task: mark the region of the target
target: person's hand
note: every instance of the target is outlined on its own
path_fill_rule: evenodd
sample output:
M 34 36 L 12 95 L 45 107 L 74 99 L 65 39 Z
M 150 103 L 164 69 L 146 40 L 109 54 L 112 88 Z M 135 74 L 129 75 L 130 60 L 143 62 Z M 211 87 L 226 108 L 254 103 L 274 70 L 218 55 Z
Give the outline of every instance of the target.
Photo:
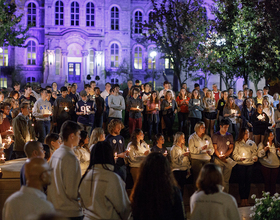
M 7 130 L 6 133 L 8 135 L 13 135 L 14 134 L 13 130 Z
M 56 121 L 54 124 L 53 122 L 53 126 L 57 126 L 57 125 Z
M 224 162 L 225 163 L 227 163 L 226 158 L 226 156 L 224 155 L 219 155 L 220 160 Z
M 186 152 L 182 154 L 185 156 L 189 156 L 190 152 Z
M 209 149 L 207 149 L 206 152 L 210 157 L 211 155 L 211 150 Z
M 207 145 L 205 145 L 202 147 L 202 151 L 203 150 L 207 149 Z
M 146 156 L 151 152 L 148 150 L 144 152 L 145 157 Z
M 76 112 L 77 115 L 81 115 L 85 113 L 82 112 Z
M 240 161 L 244 161 L 246 158 L 241 157 L 240 160 Z
M 265 152 L 269 150 L 269 147 L 267 145 L 264 149 Z
M 122 153 L 116 155 L 121 158 L 125 158 L 126 154 L 126 152 L 122 152 Z
M 53 114 L 43 114 L 43 117 L 46 118 L 52 115 Z
M 177 108 L 174 112 L 175 115 L 177 112 Z
M 254 156 L 253 159 L 254 162 L 257 162 L 258 161 L 258 157 L 256 156 Z

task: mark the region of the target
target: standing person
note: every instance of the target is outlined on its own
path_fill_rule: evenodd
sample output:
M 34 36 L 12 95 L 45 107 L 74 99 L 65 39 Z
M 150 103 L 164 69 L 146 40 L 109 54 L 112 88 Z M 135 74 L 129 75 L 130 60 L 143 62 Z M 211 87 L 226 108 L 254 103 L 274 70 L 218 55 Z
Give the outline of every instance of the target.
M 117 158 L 115 165 L 114 171 L 125 181 L 126 181 L 126 166 L 124 160 L 125 157 L 127 152 L 125 150 L 125 142 L 124 138 L 120 135 L 121 130 L 124 128 L 122 121 L 117 119 L 112 119 L 108 125 L 108 129 L 109 135 L 108 134 L 105 140 L 109 143 L 113 150 L 114 154 Z
M 170 137 L 174 136 L 173 135 L 173 126 L 175 118 L 175 114 L 177 113 L 177 105 L 174 99 L 172 99 L 172 95 L 171 91 L 167 91 L 164 99 L 161 104 L 161 108 L 164 121 L 167 128 L 168 140 L 170 143 Z
M 19 99 L 19 104 L 20 104 L 25 100 L 29 101 L 31 106 L 32 107 L 33 107 L 35 102 L 36 102 L 36 98 L 33 96 L 31 96 L 32 91 L 32 87 L 30 85 L 26 85 L 24 88 L 24 95 L 22 95 Z
M 88 99 L 87 94 L 85 90 L 83 90 L 80 92 L 81 100 L 76 103 L 76 113 L 78 116 L 77 123 L 81 126 L 83 130 L 87 131 L 89 135 L 89 137 L 96 117 L 95 116 L 95 103 L 91 100 Z
M 138 179 L 134 186 L 130 197 L 133 216 L 133 219 L 138 220 L 144 220 L 142 219 L 151 220 L 169 220 L 173 219 L 180 220 L 185 220 L 185 215 L 183 205 L 183 200 L 179 190 L 172 174 L 169 162 L 161 153 L 150 153 L 141 165 L 139 178 Z M 163 192 L 165 193 L 158 193 Z
M 147 106 L 146 104 L 148 127 L 148 135 L 150 142 L 152 139 L 152 130 L 154 130 L 154 134 L 157 134 L 158 132 L 159 122 L 160 124 L 159 112 L 161 109 L 161 103 L 157 95 L 157 92 L 152 90 L 150 98 L 147 101 Z
M 211 96 L 214 100 L 215 98 L 215 103 L 217 106 L 218 101 L 220 100 L 222 96 L 221 95 L 221 91 L 218 90 L 217 85 L 218 84 L 213 84 L 212 87 L 213 89 L 211 93 Z
M 233 133 L 234 130 L 235 138 L 236 139 L 237 139 L 239 131 L 240 126 L 239 119 L 240 115 L 241 117 L 241 113 L 239 107 L 235 104 L 234 97 L 229 95 L 228 100 L 223 110 L 223 115 L 224 117 L 229 119 L 231 123 L 230 122 L 229 132 L 232 133 Z
M 147 102 L 149 98 L 150 100 L 151 94 L 151 87 L 149 83 L 145 83 L 144 86 L 144 91 L 141 95 L 144 107 L 142 114 L 143 116 L 143 122 L 147 122 L 148 118 L 146 117 L 148 117 L 147 112 Z M 146 134 L 149 130 L 148 123 L 144 123 L 142 127 L 143 127 L 144 134 L 145 132 Z
M 268 99 L 269 105 L 273 105 L 273 101 L 274 101 L 272 96 L 268 94 L 269 90 L 269 87 L 268 86 L 264 86 L 263 89 L 263 97 L 267 97 Z
M 105 89 L 101 94 L 101 96 L 104 100 L 104 105 L 103 120 L 103 124 L 102 126 L 104 130 L 105 128 L 107 123 L 108 117 L 108 115 L 106 107 L 107 107 L 106 103 L 106 99 L 108 99 L 107 97 L 110 95 L 111 85 L 108 81 L 105 85 Z
M 53 167 L 52 182 L 48 188 L 48 200 L 55 206 L 56 211 L 60 212 L 71 220 L 82 220 L 83 218 L 82 210 L 79 204 L 78 188 L 81 177 L 81 171 L 79 162 L 74 153 L 73 148 L 79 144 L 80 138 L 80 133 L 81 127 L 76 123 L 72 121 L 67 120 L 63 124 L 61 128 L 61 135 L 63 143 L 53 154 L 51 158 L 49 164 L 52 169 Z
M 252 180 L 253 168 L 254 162 L 257 162 L 258 159 L 257 154 L 257 146 L 254 141 L 250 140 L 249 137 L 249 130 L 245 128 L 241 128 L 238 139 L 235 143 L 235 147 L 233 153 L 233 158 L 237 163 L 239 186 L 239 193 L 241 201 L 241 206 L 251 206 L 248 202 L 248 198 L 250 193 L 250 188 Z
M 217 117 L 216 108 L 215 109 L 216 104 L 214 103 L 216 103 L 215 99 L 211 98 L 211 90 L 208 90 L 206 93 L 206 95 L 203 100 L 204 108 L 204 119 L 206 131 L 206 134 L 210 134 L 210 136 L 212 136 L 214 132 L 214 127 L 215 121 Z M 209 128 L 210 132 L 208 130 Z
M 275 127 L 274 114 L 274 109 L 271 105 L 268 97 L 266 95 L 263 99 L 263 112 L 265 112 L 269 119 L 269 124 L 271 124 L 271 126 L 269 128 L 271 129 Z
M 59 92 L 57 84 L 58 83 L 54 82 L 51 84 L 52 90 L 54 93 L 55 91 L 57 95 L 60 94 L 60 90 Z
M 105 103 L 104 99 L 100 96 L 100 91 L 99 87 L 95 87 L 94 89 L 95 93 L 95 100 L 96 108 L 94 124 L 93 128 L 98 127 L 102 127 L 103 123 L 103 115 Z
M 181 88 L 180 92 L 176 99 L 177 105 L 179 110 L 178 111 L 178 115 L 179 129 L 177 130 L 182 131 L 184 130 L 182 129 L 186 129 L 187 126 L 188 116 L 189 111 L 188 106 L 190 98 L 188 97 L 187 96 L 187 91 L 183 88 Z M 185 130 L 185 135 L 187 135 L 187 133 Z
M 212 136 L 212 141 L 215 152 L 215 158 L 214 163 L 220 166 L 222 170 L 223 178 L 224 176 L 223 184 L 224 188 L 224 192 L 229 192 L 229 180 L 231 175 L 232 169 L 232 167 L 228 165 L 227 159 L 231 154 L 233 150 L 234 143 L 232 134 L 231 134 L 227 132 L 229 127 L 230 123 L 228 119 L 222 119 L 220 123 L 220 130 Z
M 243 99 L 245 99 L 249 98 L 249 90 L 250 89 L 246 88 L 243 90 L 244 96 L 243 94 Z
M 210 163 L 205 165 L 201 170 L 196 184 L 198 189 L 191 197 L 190 202 L 190 208 L 191 214 L 190 219 L 193 220 L 209 219 L 222 220 L 241 220 L 240 215 L 238 209 L 237 203 L 234 197 L 222 191 L 223 177 L 220 167 L 214 164 Z
M 262 104 L 257 104 L 255 113 L 253 114 L 251 120 L 252 120 L 253 130 L 253 134 L 255 142 L 257 145 L 264 140 L 264 134 L 267 129 L 268 129 L 269 123 L 269 119 L 267 115 L 263 112 L 263 108 Z
M 262 174 L 264 178 L 265 184 L 265 192 L 270 192 L 271 195 L 274 195 L 276 191 L 276 183 L 279 171 L 279 167 L 280 163 L 279 161 L 280 153 L 280 148 L 276 146 L 275 141 L 273 130 L 267 129 L 265 132 L 263 141 L 258 145 L 258 155 L 260 162 L 262 166 L 261 167 Z
M 66 120 L 71 120 L 71 116 L 74 111 L 73 110 L 73 104 L 71 99 L 68 95 L 67 97 L 67 89 L 64 85 L 62 88 L 61 86 L 61 96 L 58 96 L 54 103 L 53 118 L 53 125 L 56 126 L 57 126 L 57 133 L 59 133 L 62 125 Z
M 44 193 L 44 187 L 48 186 L 51 182 L 51 170 L 47 162 L 42 158 L 32 158 L 26 162 L 25 167 L 25 173 L 27 182 L 26 186 L 21 186 L 20 191 L 16 192 L 9 197 L 5 202 L 2 214 L 3 220 L 27 220 L 32 218 L 37 215 L 44 214 L 48 214 L 55 213 L 55 210 L 51 202 L 47 201 L 46 196 Z
M 103 129 L 101 128 L 95 128 L 92 132 L 90 138 L 88 146 L 89 150 L 91 151 L 95 144 L 100 141 L 104 141 L 105 139 L 105 134 Z
M 140 166 L 143 160 L 143 157 L 147 156 L 150 152 L 149 146 L 144 140 L 144 135 L 143 131 L 137 128 L 133 131 L 133 132 L 131 136 L 131 141 L 127 146 L 128 156 L 129 160 L 130 172 L 132 176 L 134 184 L 135 183 L 136 183 L 138 176 L 139 176 Z
M 237 98 L 235 94 L 234 93 L 234 89 L 233 88 L 229 88 L 228 91 L 228 95 L 233 97 L 235 100 Z
M 222 98 L 218 101 L 217 108 L 217 117 L 219 123 L 222 120 L 223 116 L 223 110 L 228 98 L 228 93 L 225 89 L 224 92 L 223 90 L 221 94 Z
M 254 114 L 256 110 L 252 107 L 253 101 L 250 99 L 248 98 L 244 100 L 243 107 L 241 112 L 242 126 L 243 128 L 247 128 L 249 131 L 249 137 L 252 141 L 253 137 L 253 124 L 251 119 L 253 114 Z
M 200 85 L 197 83 L 194 84 L 194 89 L 198 91 L 199 96 L 201 99 L 201 101 L 204 97 L 204 92 L 200 89 Z
M 81 180 L 79 187 L 79 192 L 84 210 L 85 215 L 84 220 L 97 219 L 128 219 L 131 211 L 130 206 L 130 202 L 125 189 L 125 183 L 118 175 L 113 172 L 114 168 L 114 161 L 113 150 L 110 145 L 106 142 L 98 142 L 93 149 L 90 155 L 90 163 L 86 171 Z
M 166 95 L 164 94 L 168 91 L 170 91 L 172 95 L 172 99 L 175 99 L 175 96 L 173 91 L 169 89 L 169 82 L 168 81 L 164 81 L 163 85 L 164 89 L 160 91 L 159 95 L 160 99 L 161 97 Z
M 211 155 L 213 155 L 214 151 L 214 150 L 211 138 L 205 132 L 206 127 L 205 126 L 204 122 L 200 121 L 202 122 L 198 122 L 195 126 L 195 133 L 191 134 L 191 135 L 188 140 L 188 145 L 190 150 L 191 156 L 191 161 L 194 178 L 194 183 L 195 183 L 199 173 L 201 169 L 205 164 L 209 163 L 211 159 Z
M 185 136 L 183 132 L 177 132 L 175 135 L 173 145 L 170 152 L 171 156 L 171 160 L 173 171 L 172 169 L 175 178 L 180 188 L 183 197 L 184 191 L 184 186 L 186 182 L 186 177 L 187 179 L 190 175 L 190 171 L 191 165 L 189 159 L 189 157 L 190 153 L 188 149 L 185 145 Z
M 49 134 L 50 130 L 51 123 L 50 120 L 51 120 L 50 117 L 52 114 L 52 109 L 51 104 L 48 100 L 47 102 L 47 90 L 43 88 L 42 88 L 40 92 L 41 98 L 40 98 L 35 102 L 32 114 L 36 119 L 36 127 L 39 134 L 38 141 L 42 143 L 43 143 L 47 134 Z
M 242 111 L 243 105 L 243 100 L 244 102 L 243 95 L 244 94 L 242 90 L 241 89 L 238 93 L 238 96 L 236 100 L 235 98 L 235 104 L 239 107 L 240 111 Z
M 125 102 L 127 102 L 127 98 L 131 90 L 132 85 L 133 87 L 133 82 L 132 80 L 128 80 L 127 83 L 127 87 L 128 88 L 124 89 L 122 96 L 123 95 Z M 126 107 L 125 111 L 125 115 L 124 124 L 126 126 L 128 126 L 129 118 L 129 111 Z
M 133 92 L 133 96 L 129 99 L 128 105 L 129 113 L 129 132 L 131 135 L 133 131 L 137 128 L 141 129 L 142 127 L 142 118 L 141 111 L 142 113 L 144 108 L 143 101 L 139 98 L 139 94 L 140 92 L 138 88 L 135 88 L 131 91 Z
M 111 86 L 111 85 L 108 81 L 105 85 L 105 90 L 101 93 L 101 97 L 105 100 L 108 95 L 109 97 Z
M 13 120 L 14 141 L 14 146 L 13 150 L 15 154 L 16 159 L 26 157 L 26 156 L 24 152 L 24 147 L 25 143 L 31 140 L 35 140 L 35 135 L 34 126 L 32 126 L 32 123 L 28 116 L 29 116 L 30 110 L 30 104 L 25 102 L 23 102 L 20 106 L 21 111 Z
M 278 103 L 277 105 L 277 109 L 274 114 L 275 124 L 276 124 L 275 129 L 276 140 L 279 144 L 280 142 L 280 108 L 279 110 L 280 105 Z
M 263 90 L 259 89 L 258 89 L 256 93 L 257 95 L 257 96 L 253 98 L 253 99 L 255 103 L 255 105 L 260 104 L 262 104 L 263 98 Z M 250 92 L 249 95 L 250 97 Z
M 119 94 L 119 85 L 117 84 L 116 83 L 113 87 L 113 94 L 108 97 L 109 115 L 108 114 L 109 119 L 108 123 L 109 122 L 113 119 L 117 119 L 122 120 L 122 110 L 125 110 L 125 103 L 124 98 L 120 95 Z
M 279 94 L 278 93 L 274 93 L 273 98 L 273 106 L 276 110 L 277 108 L 277 104 L 279 104 Z
M 17 91 L 20 95 L 20 87 L 21 87 L 19 82 L 15 82 L 13 87 L 14 91 Z
M 194 133 L 194 128 L 196 123 L 202 120 L 202 111 L 204 110 L 203 105 L 203 103 L 200 97 L 198 90 L 194 89 L 192 92 L 192 94 L 191 98 L 189 102 L 189 117 L 191 124 L 191 134 Z

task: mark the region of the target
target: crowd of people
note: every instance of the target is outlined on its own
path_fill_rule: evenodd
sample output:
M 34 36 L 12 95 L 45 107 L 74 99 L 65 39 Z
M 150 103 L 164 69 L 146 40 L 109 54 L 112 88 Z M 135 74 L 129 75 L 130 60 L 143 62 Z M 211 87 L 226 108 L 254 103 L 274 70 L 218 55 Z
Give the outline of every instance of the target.
M 58 89 L 56 84 L 35 90 L 28 84 L 21 93 L 19 84 L 15 84 L 14 89 L 7 97 L 0 93 L 0 130 L 3 152 L 7 160 L 27 157 L 29 159 L 21 169 L 21 190 L 7 199 L 3 211 L 3 219 L 20 219 L 10 214 L 18 208 L 18 204 L 28 203 L 32 207 L 30 194 L 36 197 L 33 202 L 38 204 L 38 199 L 44 200 L 45 208 L 35 208 L 29 214 L 58 213 L 71 219 L 161 219 L 185 219 L 185 211 L 182 205 L 185 185 L 189 176 L 193 175 L 194 186 L 198 189 L 191 198 L 191 219 L 204 219 L 201 210 L 206 210 L 207 215 L 217 219 L 239 219 L 236 200 L 228 194 L 232 169 L 236 164 L 239 177 L 240 206 L 248 206 L 254 163 L 259 161 L 265 184 L 265 191 L 275 194 L 280 161 L 280 115 L 279 94 L 269 95 L 269 88 L 258 89 L 255 98 L 252 90 L 248 89 L 246 84 L 235 96 L 233 88 L 219 92 L 216 83 L 211 91 L 207 88 L 200 89 L 199 84 L 195 84 L 193 89 L 190 93 L 185 83 L 177 94 L 173 91 L 170 83 L 166 80 L 161 91 L 153 91 L 149 83 L 141 84 L 137 79 L 134 86 L 130 79 L 125 90 L 120 93 L 120 86 L 106 83 L 103 93 L 94 81 L 85 85 L 83 90 L 77 93 L 77 84 L 67 84 Z M 127 194 L 126 184 L 128 176 L 132 176 L 133 184 L 131 193 Z M 215 212 L 211 212 L 211 201 L 215 201 Z M 171 149 L 166 148 L 165 138 L 170 144 Z M 17 215 L 29 213 L 27 208 Z M 178 116 L 178 128 L 173 125 Z M 124 143 L 130 137 L 130 143 Z

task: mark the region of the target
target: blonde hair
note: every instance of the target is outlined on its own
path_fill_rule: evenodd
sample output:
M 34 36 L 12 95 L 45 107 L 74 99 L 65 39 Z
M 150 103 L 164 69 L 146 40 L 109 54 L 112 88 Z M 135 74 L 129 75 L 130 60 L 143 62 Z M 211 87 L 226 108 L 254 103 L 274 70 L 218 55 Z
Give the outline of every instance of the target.
M 177 143 L 178 143 L 181 136 L 185 134 L 182 132 L 177 132 L 174 137 L 173 145 L 177 145 Z
M 203 125 L 205 126 L 205 123 L 202 121 L 200 121 L 196 123 L 194 129 L 194 130 L 197 134 L 197 130 Z
M 262 102 L 263 108 L 264 106 L 264 101 L 266 100 L 268 103 L 268 108 L 270 108 L 270 104 L 269 99 L 267 96 L 264 96 Z
M 88 146 L 92 146 L 90 145 L 95 144 L 100 140 L 101 135 L 105 134 L 104 133 L 104 130 L 102 128 L 98 127 L 99 128 L 96 128 L 93 130 L 91 135 L 90 138 Z
M 108 125 L 107 129 L 110 134 L 112 134 L 114 129 L 115 129 L 115 128 L 117 124 L 121 124 L 121 129 L 125 128 L 124 127 L 124 126 L 121 120 L 119 119 L 113 119 L 113 121 L 112 119 Z

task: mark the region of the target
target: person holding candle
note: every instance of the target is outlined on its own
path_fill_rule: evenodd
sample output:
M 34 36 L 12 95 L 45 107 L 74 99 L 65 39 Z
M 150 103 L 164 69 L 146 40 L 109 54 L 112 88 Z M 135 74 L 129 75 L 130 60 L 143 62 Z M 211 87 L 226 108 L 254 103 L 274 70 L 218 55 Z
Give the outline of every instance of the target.
M 176 99 L 177 104 L 178 108 L 178 113 L 179 131 L 183 131 L 184 128 L 185 130 L 187 126 L 188 116 L 189 111 L 188 106 L 190 98 L 188 96 L 187 98 L 187 93 L 186 89 L 182 88 L 181 88 L 180 92 Z M 184 131 L 185 135 L 187 134 L 187 131 Z
M 264 132 L 268 129 L 269 123 L 269 119 L 267 115 L 263 112 L 263 108 L 262 104 L 258 103 L 256 106 L 256 110 L 251 119 L 252 121 L 253 128 L 253 132 L 254 140 L 257 145 L 264 140 Z
M 164 136 L 161 134 L 156 134 L 155 137 L 153 145 L 153 147 L 151 148 L 151 152 L 158 152 L 164 154 L 166 157 L 168 154 L 168 152 L 166 147 L 164 146 L 163 145 L 165 141 Z
M 142 127 L 142 117 L 141 112 L 143 112 L 144 107 L 143 102 L 139 97 L 139 92 L 140 92 L 138 88 L 134 88 L 132 92 L 133 92 L 133 96 L 129 99 L 128 103 L 129 115 L 129 133 L 132 134 L 132 133 L 136 128 L 141 129 Z
M 157 134 L 158 132 L 158 128 L 160 120 L 159 115 L 159 111 L 161 110 L 160 105 L 161 107 L 161 103 L 158 97 L 157 92 L 158 91 L 153 91 L 152 90 L 151 95 L 147 100 L 146 110 L 149 127 L 148 134 L 150 141 L 152 138 L 152 131 L 154 127 L 154 134 Z
M 175 115 L 177 112 L 177 105 L 174 99 L 172 99 L 172 92 L 168 90 L 166 93 L 165 97 L 161 104 L 161 108 L 163 117 L 167 130 L 168 138 L 169 143 L 170 141 L 170 137 L 174 136 L 173 135 L 173 125 L 174 123 Z
M 261 170 L 264 178 L 265 184 L 265 192 L 270 192 L 271 196 L 272 194 L 273 196 L 276 191 L 276 183 L 278 175 L 280 163 L 279 159 L 280 155 L 280 148 L 276 144 L 273 130 L 267 129 L 264 134 L 264 138 L 262 142 L 258 145 L 258 155 L 261 165 Z
M 172 169 L 174 176 L 180 187 L 181 192 L 183 197 L 184 191 L 184 186 L 186 182 L 186 177 L 187 179 L 190 175 L 190 170 L 191 166 L 189 158 L 190 154 L 190 153 L 189 149 L 185 146 L 185 136 L 183 132 L 177 132 L 175 135 L 173 145 L 170 152 L 171 156 Z
M 211 97 L 211 90 L 209 90 L 206 92 L 206 96 L 203 98 L 204 110 L 204 119 L 206 132 L 204 133 L 209 134 L 212 136 L 214 132 L 214 124 L 217 117 L 216 109 L 215 104 L 216 103 L 214 98 Z M 210 133 L 207 131 L 210 130 Z
M 229 119 L 231 123 L 229 129 L 228 129 L 230 133 L 233 133 L 233 130 L 235 135 L 235 140 L 237 139 L 240 127 L 239 118 L 241 116 L 241 112 L 239 108 L 235 103 L 234 97 L 229 95 L 227 103 L 226 102 L 225 106 L 223 110 L 223 113 L 224 117 Z
M 228 165 L 227 159 L 231 154 L 233 150 L 234 142 L 232 134 L 231 134 L 227 132 L 230 124 L 230 121 L 225 118 L 220 121 L 220 130 L 213 135 L 212 137 L 212 141 L 215 152 L 215 158 L 214 163 L 220 166 L 221 167 L 224 179 L 223 180 L 224 192 L 229 192 L 229 180 L 231 175 L 232 169 L 232 167 Z
M 202 112 L 204 109 L 202 100 L 200 98 L 199 91 L 195 89 L 192 92 L 192 96 L 189 102 L 189 117 L 191 124 L 191 134 L 194 133 L 194 128 L 196 123 L 202 120 Z
M 141 87 L 143 85 L 144 89 L 145 90 L 141 93 L 141 97 L 143 102 L 143 108 L 144 106 L 142 114 L 143 116 L 143 121 L 146 122 L 148 120 L 147 116 L 148 118 L 147 105 L 147 101 L 150 99 L 151 95 L 151 87 L 149 83 L 145 83 L 144 85 L 142 83 Z M 145 123 L 144 123 L 142 128 L 144 133 L 147 133 L 149 131 L 149 127 L 148 123 Z
M 79 193 L 81 200 L 82 207 L 84 208 L 84 220 L 99 219 L 128 219 L 131 212 L 130 203 L 129 199 L 127 195 L 125 187 L 125 183 L 114 171 L 114 152 L 110 145 L 106 142 L 98 142 L 94 147 L 90 155 L 90 163 L 85 173 L 82 177 L 79 186 Z
M 252 119 L 251 121 L 252 116 L 255 112 L 256 111 L 254 107 L 253 109 L 253 100 L 248 98 L 244 100 L 242 109 L 241 113 L 242 125 L 243 128 L 247 128 L 249 131 L 249 137 L 252 141 L 253 137 L 253 130 Z
M 254 141 L 250 140 L 249 137 L 249 131 L 248 129 L 244 127 L 240 129 L 239 137 L 235 143 L 235 147 L 233 153 L 233 158 L 237 163 L 239 186 L 239 193 L 241 201 L 241 206 L 249 206 L 248 200 L 252 178 L 254 161 L 256 163 L 258 159 L 257 154 L 257 146 Z
M 182 196 L 171 171 L 170 165 L 166 157 L 159 153 L 155 152 L 148 155 L 141 165 L 140 170 L 140 174 L 138 179 L 133 188 L 130 196 L 133 218 L 135 220 L 141 220 L 145 219 L 150 220 L 182 220 L 186 219 L 185 216 Z
M 191 155 L 191 161 L 194 178 L 194 184 L 202 167 L 206 164 L 210 162 L 211 156 L 214 152 L 214 148 L 213 147 L 211 138 L 206 134 L 205 133 L 205 126 L 204 122 L 201 121 L 196 124 L 194 130 L 196 131 L 189 137 L 188 144 Z
M 223 110 L 228 98 L 228 92 L 229 91 L 225 90 L 221 92 L 221 96 L 222 98 L 218 101 L 217 108 L 218 112 L 217 113 L 217 117 L 219 123 L 222 120 L 223 116 Z
M 274 108 L 270 105 L 269 98 L 268 96 L 264 96 L 263 101 L 263 112 L 265 112 L 269 119 L 269 123 L 272 125 L 268 128 L 271 129 L 275 127 L 274 112 Z
M 137 128 L 133 131 L 133 132 L 131 136 L 131 141 L 127 146 L 128 158 L 129 160 L 130 172 L 132 176 L 134 183 L 135 183 L 139 175 L 140 166 L 142 162 L 144 157 L 148 155 L 150 152 L 149 146 L 144 140 L 144 135 L 143 131 Z

